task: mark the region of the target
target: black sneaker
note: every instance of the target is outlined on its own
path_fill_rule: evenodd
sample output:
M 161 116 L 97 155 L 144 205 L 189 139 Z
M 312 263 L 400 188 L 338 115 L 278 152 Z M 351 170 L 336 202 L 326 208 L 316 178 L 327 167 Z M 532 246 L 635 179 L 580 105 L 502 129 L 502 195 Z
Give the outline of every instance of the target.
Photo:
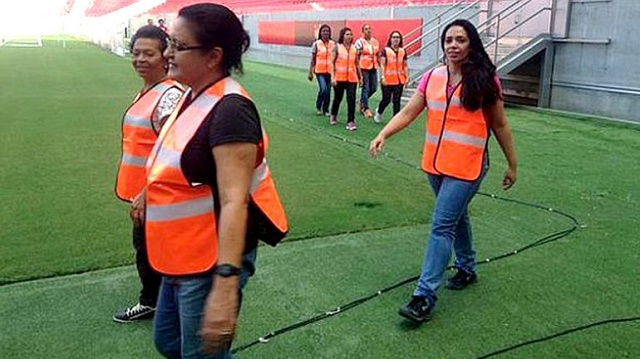
M 398 313 L 405 318 L 415 323 L 421 323 L 430 320 L 430 313 L 432 308 L 428 301 L 425 297 L 417 296 L 412 296 L 412 298 L 408 304 L 400 308 Z
M 153 307 L 142 305 L 138 303 L 130 308 L 127 308 L 123 311 L 118 313 L 113 316 L 113 320 L 120 323 L 127 323 L 152 318 L 156 309 Z
M 474 272 L 470 273 L 458 268 L 457 269 L 457 273 L 452 277 L 448 279 L 446 284 L 446 288 L 453 290 L 461 290 L 474 283 L 477 282 L 477 276 Z

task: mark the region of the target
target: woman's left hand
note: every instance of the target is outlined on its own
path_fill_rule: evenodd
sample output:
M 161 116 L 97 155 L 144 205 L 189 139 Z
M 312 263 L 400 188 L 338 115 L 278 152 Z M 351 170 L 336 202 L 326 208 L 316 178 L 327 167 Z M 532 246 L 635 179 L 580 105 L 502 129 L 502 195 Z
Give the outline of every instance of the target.
M 511 188 L 515 183 L 517 179 L 517 172 L 515 168 L 513 168 L 509 167 L 505 172 L 504 177 L 502 182 L 503 188 L 503 190 L 507 190 Z
M 238 284 L 239 276 L 223 278 L 216 275 L 213 289 L 209 294 L 205 303 L 204 314 L 200 333 L 202 341 L 202 349 L 205 354 L 212 354 L 229 350 L 230 346 L 235 334 L 238 310 Z

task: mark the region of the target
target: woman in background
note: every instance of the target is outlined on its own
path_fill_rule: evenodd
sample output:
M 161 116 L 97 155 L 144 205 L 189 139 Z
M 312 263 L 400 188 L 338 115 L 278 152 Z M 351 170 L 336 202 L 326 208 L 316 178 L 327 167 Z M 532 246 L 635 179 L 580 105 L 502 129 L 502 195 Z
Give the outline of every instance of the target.
M 319 89 L 316 101 L 316 111 L 317 115 L 330 116 L 329 111 L 331 87 L 331 75 L 330 66 L 332 51 L 336 43 L 331 38 L 331 28 L 326 24 L 322 24 L 319 30 L 318 39 L 313 43 L 311 53 L 311 59 L 308 76 L 309 81 L 312 81 L 315 73 Z
M 400 110 L 402 93 L 405 85 L 408 79 L 408 68 L 406 52 L 403 47 L 403 39 L 402 34 L 398 31 L 394 31 L 390 33 L 387 45 L 384 50 L 380 52 L 380 60 L 381 74 L 380 81 L 382 89 L 382 99 L 376 111 L 374 118 L 374 122 L 378 123 L 382 122 L 382 115 L 391 101 L 393 104 L 393 111 L 394 117 Z
M 332 54 L 331 66 L 332 70 L 332 84 L 334 88 L 334 98 L 331 110 L 330 124 L 335 125 L 338 121 L 337 117 L 340 105 L 346 90 L 347 94 L 347 110 L 348 117 L 347 119 L 346 130 L 353 131 L 357 129 L 355 118 L 356 87 L 361 83 L 362 75 L 357 60 L 357 51 L 353 43 L 353 34 L 351 28 L 345 27 L 340 32 L 337 46 L 334 47 Z

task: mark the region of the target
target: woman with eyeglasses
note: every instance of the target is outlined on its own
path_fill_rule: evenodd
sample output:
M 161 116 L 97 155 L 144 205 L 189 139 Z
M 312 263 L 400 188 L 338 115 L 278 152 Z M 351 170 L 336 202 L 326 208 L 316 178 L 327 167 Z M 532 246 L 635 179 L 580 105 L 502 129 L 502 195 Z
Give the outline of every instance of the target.
M 506 190 L 513 186 L 517 177 L 517 161 L 511 131 L 504 112 L 504 103 L 499 79 L 495 67 L 486 52 L 475 27 L 468 20 L 456 20 L 445 26 L 441 38 L 441 47 L 445 56 L 445 65 L 436 67 L 425 74 L 410 101 L 380 132 L 370 143 L 369 151 L 372 156 L 378 155 L 388 138 L 410 125 L 423 110 L 427 108 L 426 136 L 423 149 L 422 166 L 435 196 L 435 201 L 428 247 L 424 257 L 420 278 L 409 302 L 399 310 L 399 314 L 412 322 L 421 323 L 429 320 L 437 300 L 436 293 L 454 250 L 456 274 L 447 280 L 446 287 L 452 290 L 462 290 L 477 281 L 476 260 L 468 211 L 468 206 L 478 189 L 488 169 L 488 144 L 490 133 L 494 134 L 508 165 L 503 177 L 502 186 Z
M 142 285 L 137 304 L 116 313 L 113 317 L 114 321 L 123 323 L 152 318 L 155 309 L 160 285 L 160 275 L 150 267 L 145 243 L 143 206 L 144 196 L 143 189 L 146 181 L 145 164 L 164 122 L 173 111 L 183 92 L 181 85 L 167 76 L 167 60 L 163 54 L 167 46 L 168 36 L 158 27 L 147 25 L 139 29 L 132 38 L 130 51 L 133 68 L 143 81 L 143 87 L 125 113 L 122 125 L 122 158 L 120 162 L 116 183 L 116 195 L 122 200 L 133 204 L 130 213 L 133 223 L 133 245 L 136 251 L 135 260 L 139 278 Z
M 335 43 L 331 38 L 331 29 L 329 25 L 324 24 L 319 28 L 318 39 L 313 43 L 311 53 L 311 59 L 308 76 L 308 80 L 312 82 L 315 73 L 319 89 L 316 100 L 316 111 L 317 115 L 330 116 L 329 111 L 331 87 L 331 81 L 330 64 L 331 56 Z
M 353 43 L 353 34 L 350 28 L 346 27 L 340 30 L 338 43 L 334 48 L 332 52 L 331 68 L 332 72 L 331 78 L 334 89 L 334 98 L 330 115 L 330 124 L 335 125 L 338 121 L 337 117 L 342 100 L 346 90 L 347 96 L 347 118 L 346 129 L 354 132 L 357 128 L 355 120 L 356 92 L 357 86 L 362 80 L 362 75 L 357 60 L 357 50 Z
M 374 122 L 378 123 L 382 122 L 382 115 L 391 101 L 393 104 L 393 114 L 396 115 L 400 110 L 400 106 L 401 98 L 404 87 L 408 79 L 408 68 L 406 52 L 403 47 L 403 39 L 402 34 L 398 31 L 392 31 L 389 36 L 385 49 L 380 52 L 380 60 L 381 74 L 380 81 L 382 89 L 382 99 L 378 106 L 374 118 Z
M 150 262 L 163 276 L 154 323 L 154 343 L 159 352 L 167 358 L 231 358 L 229 351 L 235 331 L 244 286 L 255 270 L 257 239 L 274 244 L 283 238 L 288 230 L 287 220 L 266 161 L 267 139 L 262 129 L 257 109 L 247 93 L 230 73 L 242 73 L 242 55 L 249 45 L 249 38 L 235 14 L 223 5 L 204 3 L 181 8 L 169 31 L 170 41 L 166 54 L 169 60 L 169 74 L 190 88 L 165 126 L 147 163 L 146 227 Z

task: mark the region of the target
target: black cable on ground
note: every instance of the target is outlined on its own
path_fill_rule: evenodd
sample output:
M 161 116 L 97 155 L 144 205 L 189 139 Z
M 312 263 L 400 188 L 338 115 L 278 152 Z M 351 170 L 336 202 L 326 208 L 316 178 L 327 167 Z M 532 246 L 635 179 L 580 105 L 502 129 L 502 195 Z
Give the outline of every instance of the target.
M 635 321 L 640 321 L 640 317 L 632 317 L 628 318 L 609 319 L 596 322 L 569 329 L 547 336 L 519 343 L 484 355 L 474 358 L 477 359 L 484 359 L 488 358 L 511 351 L 526 346 L 538 343 L 547 341 L 566 335 L 576 332 L 592 328 L 593 327 L 609 324 L 630 322 Z
M 417 280 L 420 276 L 415 276 L 403 280 L 382 289 L 372 294 L 359 298 L 321 314 L 315 316 L 278 329 L 267 334 L 251 342 L 244 344 L 232 349 L 231 353 L 234 354 L 242 351 L 261 343 L 267 343 L 273 338 L 277 336 L 314 323 L 345 312 L 369 301 L 385 293 Z M 477 262 L 478 265 L 492 262 L 518 254 L 529 249 L 544 245 L 550 243 L 567 236 L 579 228 L 579 222 L 575 217 L 562 211 L 537 204 L 518 200 L 500 197 L 494 194 L 490 194 L 482 192 L 477 192 L 478 195 L 485 196 L 494 199 L 534 208 L 565 217 L 570 220 L 571 224 L 570 228 L 550 234 L 535 241 L 510 252 L 499 255 Z M 549 339 L 593 326 L 615 321 L 615 320 L 608 321 L 591 324 L 583 328 L 574 329 L 560 333 L 548 338 L 538 339 L 532 342 L 523 343 L 498 351 L 489 354 L 489 356 L 497 355 L 507 351 L 513 350 L 522 346 Z M 305 127 L 310 128 L 318 132 L 362 148 L 367 148 L 360 143 L 337 135 L 327 133 L 319 130 L 314 126 L 303 123 Z M 404 160 L 385 153 L 384 156 L 397 162 L 415 169 L 420 169 Z M 446 268 L 452 269 L 453 265 Z

